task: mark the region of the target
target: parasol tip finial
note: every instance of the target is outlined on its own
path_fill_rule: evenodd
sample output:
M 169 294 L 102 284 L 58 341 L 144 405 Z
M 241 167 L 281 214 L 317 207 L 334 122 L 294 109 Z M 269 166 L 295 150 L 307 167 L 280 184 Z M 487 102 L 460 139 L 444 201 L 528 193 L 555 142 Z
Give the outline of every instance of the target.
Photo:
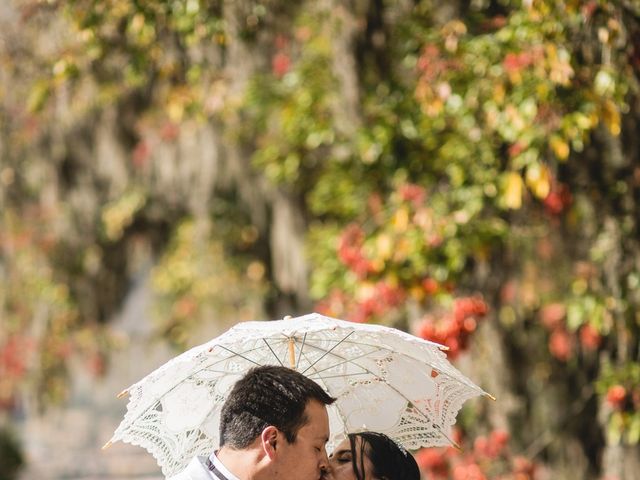
M 283 320 L 291 320 L 292 318 L 292 316 L 291 315 L 287 315 L 283 317 Z
M 496 397 L 490 394 L 485 392 L 485 396 L 486 396 L 491 400 L 495 402 L 496 401 L 497 401 Z
M 128 395 L 130 390 L 126 389 L 124 390 L 123 390 L 115 396 L 119 399 L 124 397 Z
M 113 443 L 112 441 L 108 441 L 105 445 L 102 446 L 101 450 L 103 450 L 103 451 L 108 449 Z

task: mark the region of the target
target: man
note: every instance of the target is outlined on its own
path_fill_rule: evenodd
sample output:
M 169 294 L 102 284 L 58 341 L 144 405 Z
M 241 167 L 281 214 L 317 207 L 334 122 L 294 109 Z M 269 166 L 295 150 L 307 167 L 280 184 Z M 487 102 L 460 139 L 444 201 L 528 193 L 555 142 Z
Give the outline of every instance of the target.
M 195 457 L 183 472 L 175 476 L 170 480 L 320 480 L 329 466 L 325 445 L 329 437 L 329 424 L 326 406 L 336 401 L 317 384 L 300 373 L 281 366 L 261 366 L 251 370 L 237 382 L 222 407 L 220 425 L 220 448 L 209 457 Z

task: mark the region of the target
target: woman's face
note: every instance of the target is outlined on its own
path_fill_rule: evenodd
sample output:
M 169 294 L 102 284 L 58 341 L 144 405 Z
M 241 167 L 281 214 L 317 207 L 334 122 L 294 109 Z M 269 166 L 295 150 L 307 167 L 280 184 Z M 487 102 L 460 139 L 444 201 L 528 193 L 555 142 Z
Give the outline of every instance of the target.
M 330 470 L 328 476 L 328 480 L 358 480 L 353 468 L 352 454 L 349 439 L 344 439 L 334 450 L 329 459 L 329 464 Z M 365 452 L 364 467 L 364 480 L 374 480 L 373 473 L 373 466 Z M 361 446 L 362 438 L 356 437 L 355 451 L 357 456 L 355 463 L 359 469 L 361 461 L 359 457 L 362 449 Z

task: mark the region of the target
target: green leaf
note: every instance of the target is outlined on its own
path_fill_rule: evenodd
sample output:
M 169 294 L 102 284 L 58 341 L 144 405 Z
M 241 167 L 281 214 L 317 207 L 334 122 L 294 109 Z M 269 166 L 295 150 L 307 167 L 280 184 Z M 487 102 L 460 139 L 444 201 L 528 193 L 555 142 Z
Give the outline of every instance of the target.
M 635 412 L 631 417 L 630 422 L 627 433 L 627 440 L 629 444 L 634 445 L 638 444 L 640 441 L 640 412 Z
M 40 80 L 32 87 L 31 91 L 27 100 L 27 108 L 30 112 L 34 113 L 38 112 L 42 109 L 49 97 L 51 93 L 51 88 L 49 80 Z
M 607 428 L 607 433 L 608 443 L 612 445 L 618 445 L 621 441 L 623 430 L 623 417 L 621 412 L 614 412 L 611 416 L 608 423 Z

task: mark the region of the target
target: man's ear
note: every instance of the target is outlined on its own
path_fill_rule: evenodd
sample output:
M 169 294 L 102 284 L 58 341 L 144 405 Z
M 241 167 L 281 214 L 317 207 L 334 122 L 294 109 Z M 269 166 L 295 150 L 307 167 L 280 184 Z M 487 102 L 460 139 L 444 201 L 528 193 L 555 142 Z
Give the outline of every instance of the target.
M 273 426 L 268 426 L 262 431 L 261 436 L 261 444 L 264 451 L 269 458 L 272 459 L 275 457 L 278 446 L 278 431 L 277 427 Z

